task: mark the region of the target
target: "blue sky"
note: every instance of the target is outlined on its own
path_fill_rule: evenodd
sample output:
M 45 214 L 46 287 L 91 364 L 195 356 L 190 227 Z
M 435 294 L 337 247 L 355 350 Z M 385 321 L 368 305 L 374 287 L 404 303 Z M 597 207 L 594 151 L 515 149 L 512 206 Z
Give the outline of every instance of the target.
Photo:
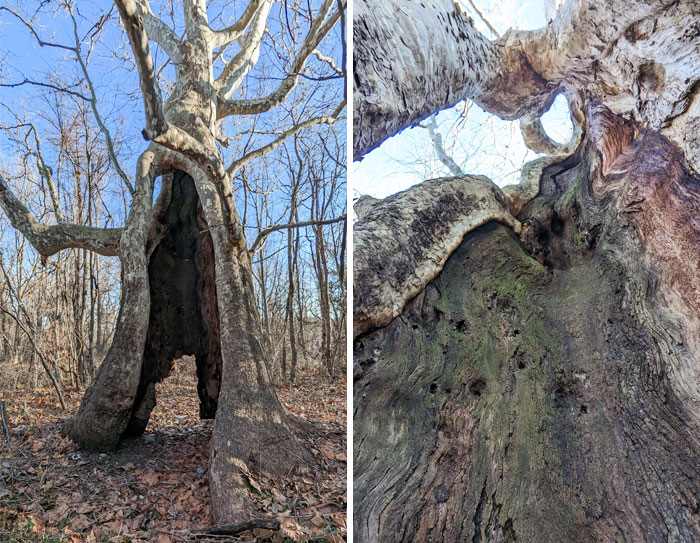
M 90 28 L 93 22 L 111 10 L 112 14 L 99 45 L 92 51 L 88 68 L 98 96 L 98 108 L 118 147 L 118 155 L 122 168 L 132 178 L 138 156 L 147 146 L 140 133 L 144 125 L 143 104 L 128 42 L 124 43 L 117 19 L 117 11 L 111 0 L 82 0 L 76 3 L 83 56 L 88 53 Z M 262 115 L 237 118 L 225 121 L 225 135 L 233 138 L 228 149 L 222 149 L 226 163 L 244 153 L 260 146 L 274 138 L 269 132 L 285 129 L 297 120 L 331 113 L 342 99 L 343 79 L 332 79 L 319 83 L 303 77 L 284 105 Z M 0 11 L 0 83 L 15 83 L 26 78 L 47 83 L 60 76 L 74 89 L 85 94 L 86 90 L 76 85 L 82 75 L 72 53 L 64 50 L 39 46 L 26 27 L 10 14 Z M 294 36 L 295 45 L 286 26 L 287 15 L 293 22 L 293 14 L 284 14 L 284 3 L 278 2 L 273 6 L 268 22 L 268 35 L 264 38 L 259 61 L 235 97 L 259 96 L 276 88 L 285 73 L 284 63 L 292 59 L 283 53 L 285 45 L 297 50 L 308 29 L 308 24 L 300 24 Z M 39 129 L 46 162 L 55 169 L 58 148 L 50 142 L 58 134 L 45 112 L 51 98 L 46 89 L 26 85 L 18 88 L 0 88 L 0 124 L 11 125 L 17 123 L 4 104 L 18 112 L 23 112 Z M 55 18 L 50 15 L 51 4 L 39 11 L 36 28 L 42 39 L 73 46 L 73 23 L 63 10 L 57 9 Z M 279 165 L 285 149 L 279 149 L 250 167 L 246 173 L 253 184 L 275 178 L 281 186 L 289 172 Z M 247 4 L 248 0 L 213 0 L 208 2 L 210 21 L 213 27 L 220 28 L 236 20 Z M 153 11 L 158 14 L 181 35 L 183 30 L 181 2 L 175 1 L 174 11 L 168 8 L 169 1 L 151 0 Z M 338 24 L 317 48 L 341 66 L 340 24 Z M 16 165 L 18 150 L 0 130 L 0 167 L 12 170 Z M 305 130 L 304 135 L 327 139 L 329 130 L 345 145 L 345 123 L 341 120 L 330 129 L 325 125 Z M 0 6 L 18 6 L 25 17 L 31 17 L 41 1 L 0 0 Z M 312 76 L 328 76 L 333 72 L 311 55 L 305 73 Z M 150 45 L 157 68 L 162 66 L 167 58 L 152 41 Z M 110 183 L 115 201 L 122 199 L 119 179 L 111 172 L 114 178 Z M 117 226 L 123 222 L 123 212 L 116 203 L 112 210 Z M 255 137 L 235 137 L 255 126 Z M 235 54 L 238 46 L 231 46 L 225 55 L 228 60 Z M 163 73 L 174 79 L 174 70 L 169 66 Z M 282 214 L 285 203 L 282 195 L 277 213 Z M 321 0 L 313 0 L 310 4 L 315 13 Z M 263 161 L 267 170 L 264 178 L 260 165 Z M 59 191 L 63 192 L 63 182 L 59 179 Z M 215 68 L 223 68 L 220 61 Z
M 98 96 L 98 109 L 113 138 L 122 168 L 132 180 L 137 158 L 149 145 L 141 135 L 145 121 L 137 74 L 133 67 L 132 52 L 120 29 L 116 9 L 112 0 L 76 0 L 82 55 L 88 55 L 93 22 L 112 11 L 100 40 L 90 55 L 89 72 Z M 230 137 L 229 147 L 221 149 L 225 164 L 277 137 L 270 132 L 280 132 L 296 122 L 321 115 L 329 115 L 343 100 L 344 82 L 342 78 L 313 79 L 336 74 L 324 63 L 311 56 L 304 74 L 285 104 L 259 116 L 234 117 L 224 122 L 224 136 Z M 0 83 L 10 84 L 27 79 L 65 84 L 70 88 L 85 94 L 87 89 L 79 84 L 83 76 L 72 52 L 38 45 L 27 28 L 9 13 L 0 10 Z M 17 88 L 0 87 L 0 125 L 9 126 L 18 124 L 11 110 L 37 126 L 45 161 L 53 169 L 64 211 L 70 221 L 85 222 L 85 217 L 71 217 L 71 205 L 75 199 L 73 180 L 80 178 L 64 156 L 59 160 L 59 130 L 53 93 L 42 87 L 26 85 Z M 264 96 L 278 86 L 308 30 L 307 7 L 317 12 L 322 0 L 306 0 L 299 2 L 277 2 L 272 8 L 258 63 L 234 98 Z M 270 194 L 262 227 L 289 222 L 290 172 L 298 173 L 294 140 L 290 139 L 285 145 L 253 162 L 245 170 L 247 183 L 260 194 L 243 193 L 242 171 L 234 181 L 236 203 L 241 216 L 247 219 L 247 237 L 250 245 L 257 236 L 255 209 Z M 27 160 L 29 175 L 23 171 L 21 144 L 27 129 L 19 129 L 12 134 L 0 129 L 0 167 L 13 188 L 33 213 L 49 225 L 55 221 L 47 191 L 30 190 L 42 182 L 32 159 Z M 299 222 L 311 219 L 310 188 L 313 179 L 330 174 L 336 162 L 327 154 L 339 151 L 338 160 L 345 161 L 346 123 L 341 120 L 332 125 L 318 125 L 300 132 L 307 145 L 329 151 L 314 153 L 314 160 L 302 160 L 304 188 L 300 197 Z M 74 46 L 73 23 L 58 3 L 35 0 L 0 0 L 0 6 L 18 8 L 27 20 L 36 14 L 35 28 L 43 40 Z M 103 206 L 99 206 L 98 226 L 122 226 L 131 200 L 112 166 L 102 172 L 101 184 L 106 187 Z M 208 0 L 211 27 L 223 28 L 237 19 L 248 4 L 248 0 Z M 181 1 L 151 0 L 152 9 L 181 35 L 184 27 Z M 321 53 L 334 59 L 336 66 L 342 66 L 341 30 L 339 22 L 317 48 Z M 341 175 L 326 215 L 326 219 L 343 215 L 346 207 L 345 175 Z M 301 231 L 302 282 L 313 280 L 309 250 L 313 235 L 309 228 Z M 286 230 L 270 234 L 262 256 L 274 261 L 286 245 Z M 0 210 L 0 252 L 13 253 L 14 232 Z M 63 94 L 61 116 L 69 121 L 81 99 Z M 336 223 L 323 228 L 328 242 L 341 243 L 343 223 Z M 151 48 L 157 69 L 165 63 L 166 57 L 152 41 Z M 99 149 L 104 139 L 93 120 L 93 141 Z M 232 44 L 225 56 L 230 60 L 239 48 Z M 170 65 L 164 71 L 166 78 L 173 79 L 174 71 Z M 292 7 L 301 6 L 296 26 Z M 292 36 L 286 25 L 287 17 L 295 28 Z M 29 190 L 35 194 L 33 198 L 22 198 Z M 220 62 L 215 67 L 215 76 L 222 67 Z M 163 87 L 164 99 L 169 91 Z M 288 167 L 290 156 L 294 167 Z
M 522 140 L 517 122 L 509 122 L 485 112 L 474 104 L 468 105 L 468 112 L 465 116 L 465 103 L 437 114 L 438 131 L 443 135 L 445 149 L 466 173 L 487 175 L 500 187 L 518 182 L 520 169 L 524 163 L 538 156 L 527 149 Z M 408 129 L 389 139 L 359 162 L 352 163 L 354 195 L 366 194 L 381 198 L 405 189 L 426 179 L 449 175 L 448 169 L 436 159 L 427 129 L 418 127 Z M 545 25 L 543 0 L 473 0 L 478 8 L 501 35 L 510 27 L 528 30 L 540 28 Z M 559 96 L 548 113 L 541 119 L 546 131 L 553 139 L 563 142 L 568 140 L 571 129 L 567 105 L 563 96 Z M 474 14 L 466 0 L 461 0 L 464 7 L 472 16 L 478 29 L 488 36 L 492 36 L 483 22 Z

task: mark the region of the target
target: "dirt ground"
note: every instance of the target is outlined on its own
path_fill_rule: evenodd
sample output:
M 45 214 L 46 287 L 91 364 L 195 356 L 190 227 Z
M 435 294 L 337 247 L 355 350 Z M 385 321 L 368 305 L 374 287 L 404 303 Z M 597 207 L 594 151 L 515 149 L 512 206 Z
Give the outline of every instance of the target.
M 81 393 L 66 393 L 67 411 L 62 411 L 50 389 L 31 392 L 18 390 L 0 397 L 6 404 L 11 438 L 10 445 L 0 430 L 0 541 L 4 543 L 27 542 L 48 543 L 152 541 L 158 543 L 201 541 L 312 541 L 337 543 L 346 539 L 346 395 L 344 383 L 329 384 L 319 376 L 305 376 L 297 386 L 280 386 L 278 392 L 283 403 L 307 430 L 306 443 L 318 461 L 319 469 L 293 479 L 276 481 L 248 476 L 262 517 L 280 520 L 280 530 L 254 529 L 236 536 L 201 537 L 196 532 L 211 525 L 207 471 L 209 444 L 213 421 L 199 421 L 195 377 L 184 372 L 176 373 L 158 387 L 158 403 L 144 436 L 124 442 L 114 454 L 84 453 L 60 433 L 60 423 L 77 409 Z

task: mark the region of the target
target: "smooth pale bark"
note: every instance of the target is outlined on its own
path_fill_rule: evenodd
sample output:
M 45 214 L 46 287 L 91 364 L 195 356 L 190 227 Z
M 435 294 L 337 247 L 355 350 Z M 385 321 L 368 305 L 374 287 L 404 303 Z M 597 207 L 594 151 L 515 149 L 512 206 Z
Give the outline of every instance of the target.
M 10 189 L 4 178 L 0 174 L 0 202 L 13 227 L 20 231 L 29 241 L 39 254 L 46 258 L 65 248 L 82 248 L 89 249 L 105 256 L 116 256 L 123 231 L 121 228 L 101 228 L 72 224 L 64 222 L 54 225 L 43 225 L 16 197 Z
M 452 1 L 412 2 L 359 0 L 355 6 L 354 25 L 355 98 L 354 103 L 354 157 L 359 159 L 387 138 L 464 99 L 471 99 L 488 111 L 507 119 L 517 119 L 526 114 L 540 115 L 548 109 L 556 92 L 585 90 L 602 101 L 617 114 L 631 114 L 661 129 L 677 117 L 699 115 L 688 111 L 695 96 L 694 84 L 700 73 L 698 37 L 692 30 L 698 9 L 696 2 L 671 2 L 660 0 L 645 2 L 573 0 L 564 3 L 554 20 L 541 31 L 511 31 L 492 43 L 478 33 L 465 13 Z M 684 149 L 699 145 L 694 123 L 686 128 L 684 121 L 676 131 L 669 130 L 669 136 Z
M 77 414 L 65 422 L 65 431 L 79 446 L 94 450 L 114 450 L 129 422 L 139 380 L 149 319 L 150 297 L 147 266 L 146 244 L 150 227 L 150 219 L 155 152 L 148 150 L 139 158 L 134 198 L 125 229 L 120 241 L 119 254 L 122 266 L 122 297 L 119 314 L 112 344 L 94 379 L 86 391 Z

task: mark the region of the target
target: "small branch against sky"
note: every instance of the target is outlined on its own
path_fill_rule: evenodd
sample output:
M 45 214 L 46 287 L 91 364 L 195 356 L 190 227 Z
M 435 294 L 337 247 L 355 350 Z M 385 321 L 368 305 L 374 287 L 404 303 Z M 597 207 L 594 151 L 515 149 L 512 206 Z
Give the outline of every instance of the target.
M 313 226 L 327 225 L 347 220 L 345 215 L 331 219 L 316 221 L 315 220 L 289 224 L 275 225 L 262 230 L 249 249 L 249 253 L 253 254 L 257 252 L 265 239 L 270 233 L 281 230 Z
M 475 4 L 472 0 L 466 0 L 473 10 L 481 20 L 488 28 L 492 32 L 495 37 L 500 37 L 499 33 L 491 24 Z
M 450 155 L 446 154 L 443 144 L 442 134 L 437 131 L 436 115 L 431 115 L 426 124 L 421 126 L 427 129 L 439 159 L 448 169 L 452 175 L 457 176 L 465 174 Z
M 134 195 L 134 188 L 129 178 L 122 168 L 116 155 L 114 148 L 114 144 L 110 132 L 104 123 L 100 115 L 97 105 L 97 97 L 94 86 L 89 74 L 87 65 L 83 57 L 80 49 L 81 45 L 78 33 L 78 24 L 75 18 L 72 5 L 69 5 L 69 12 L 73 25 L 73 33 L 75 41 L 74 52 L 82 71 L 90 93 L 90 97 L 89 101 L 96 121 L 104 137 L 111 161 L 117 173 L 127 189 L 132 196 Z

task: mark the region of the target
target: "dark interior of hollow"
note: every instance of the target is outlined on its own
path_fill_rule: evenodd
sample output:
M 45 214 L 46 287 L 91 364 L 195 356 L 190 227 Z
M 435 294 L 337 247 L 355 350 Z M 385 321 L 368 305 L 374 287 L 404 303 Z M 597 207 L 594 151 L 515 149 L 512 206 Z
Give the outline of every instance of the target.
M 195 356 L 198 382 L 197 386 L 200 402 L 200 418 L 210 419 L 215 417 L 220 387 L 222 362 L 218 310 L 216 296 L 214 253 L 212 241 L 192 177 L 183 172 L 175 172 L 172 181 L 172 193 L 169 205 L 160 218 L 159 230 L 164 233 L 151 255 L 149 262 L 149 277 L 151 301 L 150 318 L 139 385 L 133 411 L 125 435 L 139 435 L 144 431 L 156 402 L 155 384 L 168 376 L 172 369 L 174 360 L 184 355 Z

